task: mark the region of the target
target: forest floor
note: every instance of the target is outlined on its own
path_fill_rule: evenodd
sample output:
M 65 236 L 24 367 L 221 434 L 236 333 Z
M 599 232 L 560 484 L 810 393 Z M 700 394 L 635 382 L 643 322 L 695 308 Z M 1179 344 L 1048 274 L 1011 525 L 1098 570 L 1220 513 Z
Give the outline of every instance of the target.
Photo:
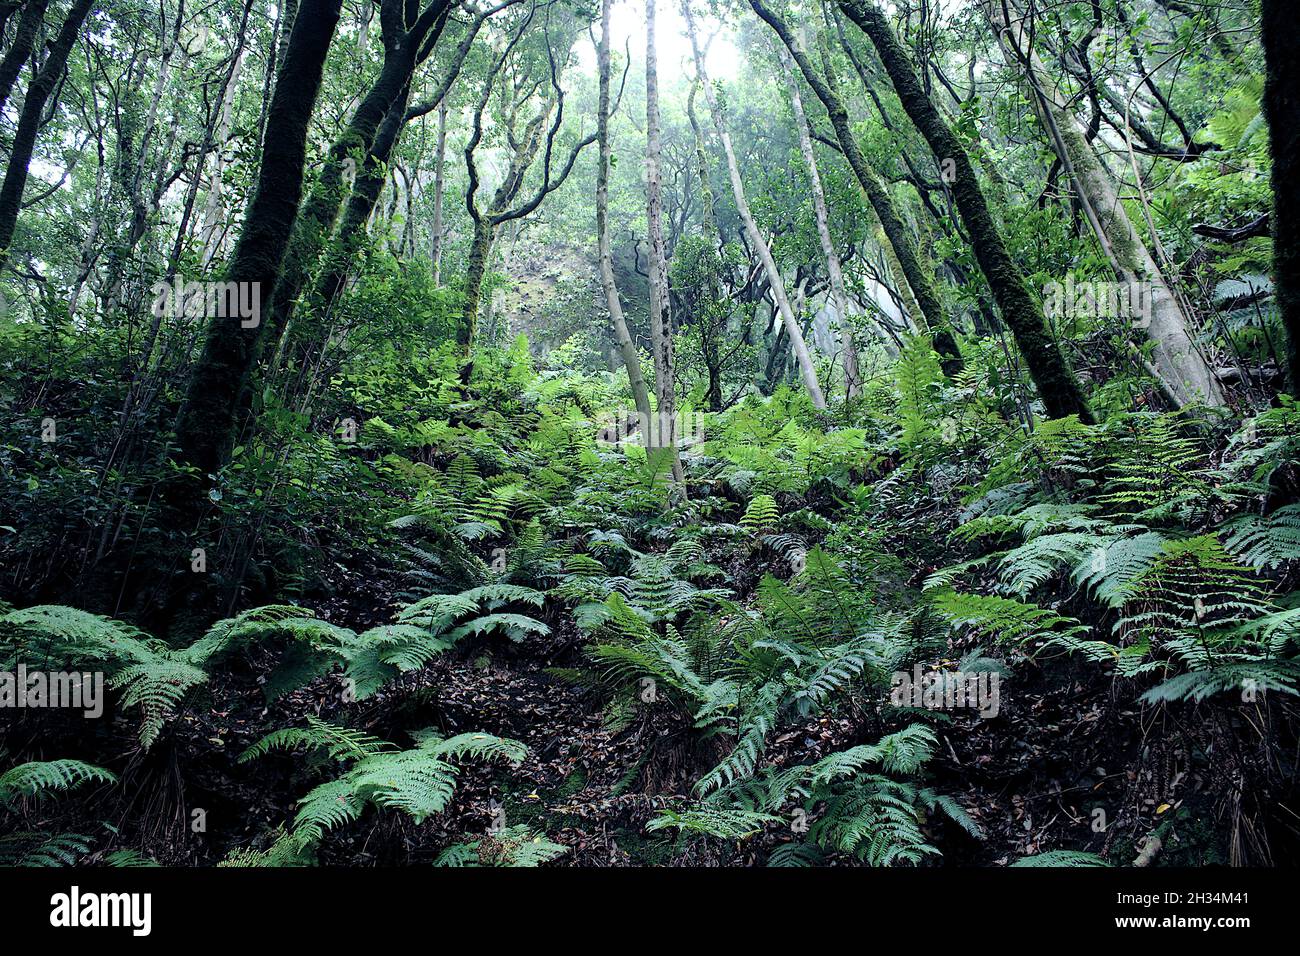
M 339 829 L 321 854 L 323 864 L 428 864 L 448 844 L 477 837 L 495 824 L 524 824 L 569 848 L 560 865 L 756 865 L 799 828 L 774 830 L 738 844 L 645 831 L 657 812 L 687 804 L 691 781 L 726 753 L 716 744 L 694 742 L 688 722 L 651 703 L 622 726 L 610 725 L 596 696 L 551 672 L 583 665 L 583 639 L 562 603 L 548 603 L 544 615 L 552 634 L 517 644 L 491 639 L 470 640 L 360 702 L 347 702 L 339 674 L 324 675 L 268 704 L 264 683 L 277 663 L 273 650 L 253 652 L 244 667 L 223 672 L 154 750 L 130 758 L 123 792 L 135 795 L 114 822 L 124 840 L 165 865 L 216 864 L 234 847 L 255 844 L 293 817 L 300 790 L 289 755 L 241 765 L 235 759 L 271 726 L 297 725 L 308 713 L 342 721 L 383 739 L 398 740 L 409 730 L 430 727 L 444 736 L 470 730 L 515 738 L 529 747 L 525 762 L 508 770 L 475 763 L 462 768 L 462 785 L 447 812 L 418 825 L 402 814 L 371 816 Z M 1164 813 L 1195 797 L 1196 781 L 1179 779 L 1180 755 L 1148 750 L 1136 707 L 1114 693 L 1114 682 L 1090 667 L 1064 683 L 1033 666 L 1019 669 L 1017 690 L 991 719 L 963 711 L 936 728 L 942 747 L 931 766 L 933 785 L 954 796 L 987 834 L 978 842 L 948 822 L 932 821 L 949 865 L 1004 865 L 1028 854 L 1064 847 L 1138 855 L 1140 847 L 1113 846 L 1113 834 L 1152 831 Z M 774 737 L 765 756 L 776 767 L 809 761 L 871 739 L 878 733 L 867 712 L 854 710 L 808 720 Z M 362 589 L 317 604 L 318 616 L 354 628 L 386 619 L 385 584 L 371 579 Z M 60 827 L 88 833 L 101 823 L 70 807 Z M 195 807 L 205 810 L 206 832 L 195 835 L 189 825 Z M 1176 839 L 1167 843 L 1164 864 L 1183 859 Z M 1204 862 L 1193 844 L 1185 862 Z

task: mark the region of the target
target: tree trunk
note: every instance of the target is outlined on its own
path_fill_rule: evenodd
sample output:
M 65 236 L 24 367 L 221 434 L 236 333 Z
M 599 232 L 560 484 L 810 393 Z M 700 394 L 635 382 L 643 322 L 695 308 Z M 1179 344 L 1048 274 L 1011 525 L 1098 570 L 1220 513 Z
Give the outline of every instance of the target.
M 1262 35 L 1266 61 L 1265 110 L 1270 129 L 1273 164 L 1274 209 L 1272 218 L 1274 239 L 1274 270 L 1278 304 L 1287 339 L 1287 360 L 1290 387 L 1293 395 L 1300 395 L 1300 38 L 1295 30 L 1295 7 L 1284 0 L 1262 0 Z
M 388 162 L 406 124 L 406 113 L 410 89 L 409 85 L 391 108 L 376 136 L 367 160 L 357 178 L 343 216 L 309 300 L 312 313 L 331 309 L 347 280 L 350 270 L 363 247 L 367 224 L 382 192 Z
M 10 93 L 20 74 L 22 67 L 31 55 L 38 32 L 43 23 L 48 0 L 28 0 L 19 19 L 12 43 L 0 63 L 0 113 L 2 113 Z
M 447 132 L 447 104 L 445 95 L 440 101 L 438 107 L 438 126 L 436 149 L 431 261 L 432 280 L 435 287 L 440 286 L 444 241 L 444 222 L 445 159 Z
M 575 142 L 564 165 L 557 171 L 551 167 L 556 138 L 563 124 L 565 93 L 559 81 L 559 70 L 553 58 L 550 62 L 550 90 L 537 113 L 527 123 L 521 135 L 516 135 L 515 122 L 519 108 L 543 87 L 530 79 L 528 68 L 515 72 L 512 96 L 517 104 L 505 124 L 512 149 L 509 166 L 495 191 L 486 212 L 479 207 L 477 195 L 481 179 L 474 155 L 483 138 L 483 120 L 495 82 L 535 11 L 529 11 L 486 76 L 464 153 L 469 183 L 465 196 L 466 208 L 475 226 L 457 339 L 465 359 L 470 360 L 482 293 L 481 284 L 487 271 L 487 260 L 496 230 L 504 224 L 522 219 L 537 209 L 547 196 L 566 181 L 583 149 L 597 140 L 595 131 Z M 512 206 L 523 188 L 529 171 L 540 153 L 543 157 L 541 182 L 526 200 Z M 463 367 L 462 380 L 467 384 L 473 367 L 472 359 Z M 502 9 L 501 4 L 478 16 L 470 31 L 493 9 Z M 570 45 L 575 40 L 571 34 L 562 41 Z
M 864 157 L 851 130 L 848 114 L 832 82 L 823 81 L 812 67 L 802 46 L 788 24 L 758 0 L 750 0 L 752 7 L 776 32 L 825 108 L 842 151 L 876 214 L 895 257 L 901 265 L 902 277 L 910 287 L 920 312 L 920 318 L 928 328 L 935 349 L 941 357 L 945 373 L 952 376 L 962 368 L 963 362 L 954 336 L 945 318 L 931 279 L 922 266 L 908 231 L 899 217 L 886 188 Z
M 302 195 L 308 129 L 320 86 L 324 64 L 339 19 L 341 0 L 302 0 L 269 109 L 266 142 L 258 182 L 227 272 L 227 281 L 250 284 L 265 302 L 276 286 Z M 266 340 L 266 323 L 246 327 L 236 319 L 212 318 L 191 380 L 177 432 L 178 460 L 198 470 L 200 477 L 217 472 L 228 460 L 233 440 L 235 414 Z
M 709 81 L 689 5 L 685 2 L 682 7 L 690 37 L 697 71 L 727 163 L 735 202 L 751 244 L 765 269 L 773 295 L 780 313 L 803 380 L 814 406 L 823 410 L 826 405 L 813 362 L 797 320 L 786 294 L 785 286 L 767 243 L 757 225 L 749 208 L 730 136 L 716 95 Z
M 464 299 L 457 330 L 456 340 L 462 354 L 468 358 L 472 352 L 483 283 L 486 273 L 495 228 L 485 217 L 474 222 L 473 234 L 467 260 Z
M 420 14 L 419 22 L 408 29 L 399 27 L 400 37 L 384 36 L 385 55 L 379 76 L 352 114 L 344 131 L 333 144 L 298 218 L 284 264 L 283 273 L 272 297 L 266 318 L 270 338 L 275 341 L 281 335 L 312 269 L 316 266 L 339 216 L 347 188 L 345 174 L 350 165 L 355 173 L 355 155 L 367 155 L 379 128 L 392 105 L 409 83 L 417 65 L 426 53 L 426 37 L 443 23 L 451 0 L 436 0 Z M 399 18 L 405 4 L 395 0 L 384 0 L 397 5 Z
M 857 351 L 848 317 L 849 298 L 846 293 L 840 260 L 831 235 L 827 206 L 813 148 L 807 117 L 804 111 L 793 64 L 788 51 L 782 45 L 778 51 L 791 100 L 791 104 L 802 155 L 808 171 L 811 196 L 820 243 L 826 260 L 830 287 L 830 299 L 840 326 L 846 383 L 846 398 L 852 400 L 860 392 L 860 374 Z
M 1030 44 L 1026 22 L 1008 0 L 981 0 L 981 5 L 1008 62 L 1017 62 L 1031 87 L 1037 113 L 1058 158 L 1071 179 L 1091 227 L 1120 281 L 1150 293 L 1149 337 L 1156 343 L 1152 362 L 1171 393 L 1183 404 L 1198 400 L 1217 406 L 1225 403 L 1221 384 L 1191 339 L 1188 319 L 1123 206 L 1113 179 L 1100 160 L 1076 117 L 1047 88 L 1052 78 Z
M 700 186 L 702 207 L 701 216 L 706 235 L 721 247 L 725 245 L 718 227 L 715 205 L 716 201 L 709 177 L 709 170 L 703 135 L 694 110 L 694 99 L 700 85 L 698 76 L 691 87 L 687 102 L 687 117 L 692 130 L 696 163 L 696 171 Z
M 0 193 L 0 269 L 7 262 L 22 203 L 23 194 L 46 102 L 62 75 L 81 28 L 94 4 L 94 0 L 75 0 L 45 60 L 30 82 L 9 152 L 8 163 Z
M 663 238 L 660 157 L 661 150 L 656 38 L 656 15 L 655 0 L 647 0 L 646 109 L 647 142 L 646 151 L 646 184 L 648 232 L 649 310 L 659 427 L 650 429 L 651 434 L 645 436 L 647 451 L 653 444 L 671 453 L 673 479 L 680 484 L 684 478 L 677 441 L 676 428 L 675 377 L 671 317 L 669 311 L 667 264 Z
M 1003 242 L 967 153 L 920 85 L 915 69 L 886 19 L 869 0 L 839 0 L 841 9 L 871 40 L 906 112 L 927 141 L 941 166 L 947 162 L 956 174 L 951 190 L 972 242 L 974 252 L 1006 322 L 1018 345 L 1049 416 L 1055 418 L 1076 415 L 1088 424 L 1095 421 L 1080 384 L 1046 322 L 1042 311 Z
M 703 134 L 694 109 L 695 98 L 700 86 L 698 75 L 691 86 L 687 101 L 687 116 L 692 132 L 696 172 L 701 196 L 701 216 L 704 235 L 719 250 L 725 247 L 717 225 L 715 198 L 709 178 L 709 169 Z M 701 332 L 701 351 L 707 374 L 706 402 L 709 412 L 723 411 L 722 366 L 725 360 L 718 339 L 727 332 L 727 319 L 720 320 L 710 307 L 696 317 Z M 716 301 L 720 301 L 724 294 L 719 280 L 710 280 L 709 295 Z
M 225 235 L 226 219 L 223 197 L 225 168 L 226 164 L 225 153 L 230 137 L 233 115 L 235 93 L 246 54 L 241 50 L 236 56 L 233 68 L 228 78 L 221 105 L 214 137 L 215 159 L 203 216 L 201 264 L 208 269 L 220 252 L 222 241 Z
M 644 421 L 648 421 L 652 411 L 647 385 L 641 370 L 639 356 L 627 327 L 614 275 L 608 220 L 608 185 L 612 148 L 609 134 L 611 69 L 610 56 L 611 0 L 602 0 L 602 27 L 599 51 L 598 145 L 599 150 L 596 191 L 596 225 L 598 241 L 599 273 L 618 347 L 627 372 L 635 408 Z

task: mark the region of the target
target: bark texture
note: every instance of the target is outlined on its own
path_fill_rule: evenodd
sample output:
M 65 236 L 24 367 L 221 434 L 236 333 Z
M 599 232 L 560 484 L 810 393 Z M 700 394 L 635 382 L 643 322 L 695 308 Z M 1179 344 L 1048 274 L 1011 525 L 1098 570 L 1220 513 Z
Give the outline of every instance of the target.
M 1266 59 L 1265 110 L 1270 127 L 1274 194 L 1273 232 L 1274 238 L 1274 270 L 1278 304 L 1287 336 L 1287 363 L 1292 395 L 1300 394 L 1300 36 L 1295 25 L 1296 9 L 1288 0 L 1262 0 L 1262 36 Z
M 341 0 L 302 0 L 285 54 L 268 115 L 267 136 L 258 182 L 227 272 L 227 281 L 254 284 L 264 306 L 278 280 L 302 196 L 308 128 L 320 87 L 324 64 L 340 15 Z M 177 431 L 177 456 L 181 464 L 195 468 L 201 476 L 215 473 L 228 461 L 233 441 L 235 414 L 266 341 L 266 322 L 247 328 L 238 319 L 212 318 L 192 376 Z
M 952 192 L 979 263 L 1005 321 L 1017 343 L 1049 417 L 1056 418 L 1075 415 L 1089 424 L 1095 421 L 1080 384 L 1046 322 L 1040 306 L 1006 248 L 967 153 L 924 90 L 913 65 L 883 14 L 868 0 L 838 0 L 842 10 L 871 40 L 908 116 L 927 141 L 938 160 L 951 162 L 955 175 Z

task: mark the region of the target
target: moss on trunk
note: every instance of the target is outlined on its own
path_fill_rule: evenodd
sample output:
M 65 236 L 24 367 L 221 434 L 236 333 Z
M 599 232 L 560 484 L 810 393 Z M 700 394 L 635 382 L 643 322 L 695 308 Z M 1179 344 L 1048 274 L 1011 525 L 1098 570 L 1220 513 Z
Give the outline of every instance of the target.
M 914 67 L 884 16 L 869 0 L 840 0 L 840 8 L 868 36 L 878 53 L 905 110 L 938 159 L 951 162 L 956 175 L 952 191 L 978 261 L 997 302 L 1003 318 L 1015 338 L 1050 418 L 1078 415 L 1085 422 L 1095 421 L 1081 386 L 1047 324 L 1041 308 L 1010 255 L 990 211 L 969 156 L 922 88 Z

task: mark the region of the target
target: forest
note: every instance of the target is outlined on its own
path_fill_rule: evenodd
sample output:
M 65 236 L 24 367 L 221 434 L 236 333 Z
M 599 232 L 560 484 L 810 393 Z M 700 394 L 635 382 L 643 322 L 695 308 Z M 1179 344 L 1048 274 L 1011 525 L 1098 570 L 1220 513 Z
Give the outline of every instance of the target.
M 0 0 L 0 867 L 116 868 L 578 868 L 1249 869 L 1300 864 L 1300 7 L 1283 0 Z

